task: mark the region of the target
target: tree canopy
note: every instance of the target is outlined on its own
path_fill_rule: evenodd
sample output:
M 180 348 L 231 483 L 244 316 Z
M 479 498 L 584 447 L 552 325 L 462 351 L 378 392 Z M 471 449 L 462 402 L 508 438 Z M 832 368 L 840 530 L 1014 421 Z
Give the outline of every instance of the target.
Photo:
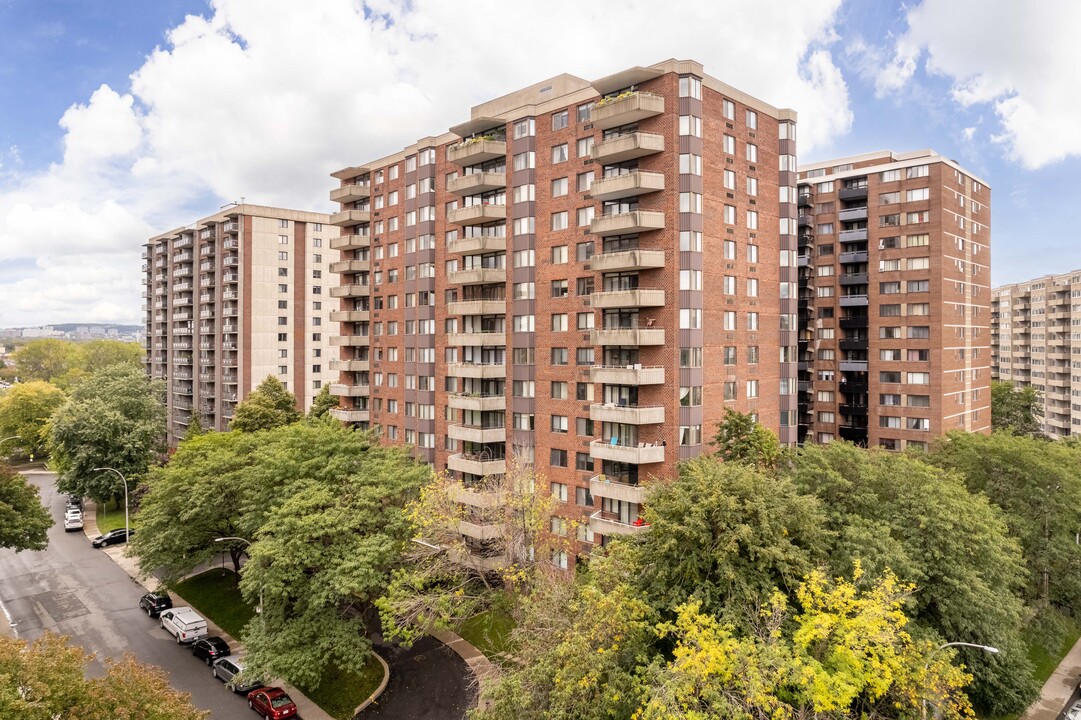
M 47 531 L 53 525 L 53 521 L 47 509 L 42 505 L 38 488 L 30 483 L 6 464 L 0 462 L 0 548 L 11 548 L 18 552 L 24 550 L 43 550 L 48 544 Z
M 1017 435 L 1042 436 L 1041 424 L 1043 412 L 1042 401 L 1035 387 L 1028 385 L 1016 388 L 1012 382 L 991 380 L 992 429 Z
M 728 462 L 735 462 L 749 464 L 768 469 L 774 468 L 781 454 L 781 447 L 778 439 L 772 432 L 754 420 L 750 414 L 741 413 L 726 407 L 724 416 L 717 424 L 717 430 L 710 444 L 714 447 L 716 456 Z
M 339 402 L 337 397 L 330 394 L 329 385 L 324 385 L 314 399 L 307 416 L 311 420 L 327 417 L 330 410 L 338 406 Z
M 51 416 L 64 402 L 66 398 L 64 392 L 49 382 L 32 380 L 15 384 L 0 396 L 0 438 L 17 437 L 4 443 L 1 449 L 8 452 L 15 448 L 20 448 L 26 453 L 40 456 L 44 454 L 47 442 L 46 426 Z
M 193 708 L 188 694 L 176 691 L 169 684 L 167 674 L 161 668 L 140 664 L 129 654 L 118 661 L 106 661 L 106 671 L 103 677 L 86 678 L 86 666 L 93 656 L 85 654 L 82 649 L 68 644 L 66 638 L 47 633 L 31 643 L 0 634 L 0 717 L 27 720 L 54 720 L 58 718 L 78 718 L 82 720 L 115 720 L 119 718 L 138 718 L 142 720 L 203 720 L 210 714 Z
M 49 424 L 48 448 L 54 469 L 58 472 L 58 489 L 91 497 L 99 502 L 124 495 L 119 480 L 114 474 L 94 471 L 94 468 L 111 467 L 123 473 L 130 483 L 136 482 L 164 452 L 166 410 L 161 401 L 165 389 L 161 380 L 149 380 L 141 369 L 124 365 L 114 365 L 94 373 L 88 381 L 79 384 L 68 399 L 54 414 Z
M 120 364 L 141 370 L 144 350 L 138 343 L 109 340 L 75 341 L 52 338 L 34 339 L 15 351 L 13 357 L 17 377 L 22 380 L 38 380 L 51 382 L 68 391 L 89 376 L 109 366 Z
M 270 429 L 293 423 L 300 419 L 296 397 L 276 378 L 270 375 L 235 408 L 230 428 L 243 432 L 253 432 Z

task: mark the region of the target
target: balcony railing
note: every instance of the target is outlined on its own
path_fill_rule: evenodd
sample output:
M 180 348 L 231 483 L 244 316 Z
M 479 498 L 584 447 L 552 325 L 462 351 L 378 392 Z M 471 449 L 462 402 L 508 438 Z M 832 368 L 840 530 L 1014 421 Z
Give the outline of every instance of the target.
M 607 164 L 622 162 L 663 152 L 665 148 L 664 136 L 650 133 L 633 132 L 605 140 L 595 144 L 591 150 L 591 157 L 596 162 Z
M 607 129 L 641 121 L 664 113 L 665 105 L 663 96 L 645 92 L 627 92 L 614 97 L 602 99 L 593 105 L 591 121 L 596 129 Z
M 634 535 L 648 530 L 649 526 L 640 518 L 630 523 L 621 522 L 617 514 L 603 511 L 598 511 L 589 516 L 589 528 L 595 533 L 603 535 Z
M 644 367 L 639 364 L 626 366 L 592 366 L 591 371 L 591 382 L 616 385 L 626 385 L 635 386 L 665 384 L 665 367 Z

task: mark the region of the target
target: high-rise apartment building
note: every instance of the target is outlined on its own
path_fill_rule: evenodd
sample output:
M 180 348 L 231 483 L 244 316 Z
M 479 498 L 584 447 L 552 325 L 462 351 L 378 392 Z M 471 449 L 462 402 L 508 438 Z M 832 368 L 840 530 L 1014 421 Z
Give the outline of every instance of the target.
M 1081 364 L 1074 359 L 1074 348 L 1081 345 L 1074 337 L 1076 327 L 1081 322 L 1081 269 L 1067 273 L 1045 276 L 1028 281 L 999 287 L 992 291 L 992 375 L 994 379 L 1012 382 L 1017 386 L 1033 386 L 1043 397 L 1043 430 L 1051 436 L 1062 437 L 1081 432 Z
M 226 430 L 236 404 L 268 375 L 279 378 L 296 396 L 301 409 L 308 408 L 323 383 L 337 378 L 331 369 L 331 287 L 336 283 L 330 269 L 340 255 L 331 245 L 339 233 L 326 214 L 243 204 L 232 206 L 193 224 L 150 238 L 144 253 L 147 366 L 149 374 L 168 383 L 169 439 L 174 446 L 183 437 L 194 413 L 204 428 Z
M 796 442 L 796 128 L 794 111 L 777 109 L 706 75 L 697 62 L 672 60 L 590 81 L 564 74 L 472 108 L 471 118 L 444 133 L 424 138 L 400 152 L 334 173 L 340 184 L 330 195 L 342 208 L 329 221 L 343 229 L 331 246 L 341 251 L 339 297 L 340 346 L 337 418 L 380 427 L 387 441 L 415 444 L 420 457 L 470 483 L 505 472 L 510 454 L 526 455 L 547 478 L 565 516 L 580 521 L 579 539 L 589 543 L 640 530 L 641 480 L 674 476 L 678 462 L 707 450 L 715 424 L 727 407 L 752 413 L 786 443 Z
M 991 325 L 990 258 L 990 188 L 964 168 L 930 150 L 905 153 L 881 152 L 801 166 L 799 184 L 799 388 L 801 441 L 823 443 L 839 438 L 860 444 L 895 449 L 926 446 L 930 437 L 955 429 L 990 432 Z

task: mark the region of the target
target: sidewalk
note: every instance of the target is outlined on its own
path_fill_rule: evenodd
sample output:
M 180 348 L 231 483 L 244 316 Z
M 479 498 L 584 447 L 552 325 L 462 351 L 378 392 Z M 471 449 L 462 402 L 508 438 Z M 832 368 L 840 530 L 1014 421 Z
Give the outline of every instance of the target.
M 149 591 L 156 591 L 159 587 L 158 579 L 152 576 L 146 577 L 142 576 L 138 568 L 137 561 L 126 553 L 127 545 L 116 545 L 101 549 L 136 582 L 142 585 Z M 333 718 L 297 689 L 286 683 L 278 683 L 287 691 L 297 706 L 299 716 L 305 720 L 333 720 Z M 92 501 L 86 500 L 84 512 L 84 532 L 89 539 L 95 537 L 99 534 L 96 522 L 96 507 Z M 208 631 L 210 635 L 217 635 L 225 639 L 234 650 L 242 648 L 241 644 L 207 618 Z M 169 594 L 177 606 L 183 605 L 184 601 L 175 595 Z M 384 661 L 384 670 L 386 676 L 386 665 Z
M 1080 638 L 1062 660 L 1041 689 L 1040 697 L 1022 714 L 1020 720 L 1056 720 L 1074 696 L 1081 678 L 1081 640 Z

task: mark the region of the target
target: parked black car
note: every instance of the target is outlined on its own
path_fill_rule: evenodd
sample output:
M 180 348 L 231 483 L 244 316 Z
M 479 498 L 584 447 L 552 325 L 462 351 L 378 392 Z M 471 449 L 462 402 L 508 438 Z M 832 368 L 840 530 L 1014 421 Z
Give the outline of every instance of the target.
M 69 508 L 76 508 L 82 511 L 83 507 L 83 499 L 81 496 L 73 495 L 69 495 L 65 505 Z
M 173 607 L 173 603 L 170 596 L 165 593 L 150 592 L 142 596 L 139 602 L 139 607 L 147 612 L 148 616 L 152 618 L 157 618 L 163 610 L 169 609 Z
M 124 528 L 120 528 L 96 537 L 92 540 L 92 547 L 97 548 L 115 544 L 125 543 L 130 536 L 134 536 L 136 530 L 132 529 L 126 533 Z
M 195 641 L 192 645 L 192 653 L 194 657 L 203 659 L 206 665 L 210 666 L 216 659 L 230 655 L 231 651 L 227 642 L 219 636 L 208 636 Z

